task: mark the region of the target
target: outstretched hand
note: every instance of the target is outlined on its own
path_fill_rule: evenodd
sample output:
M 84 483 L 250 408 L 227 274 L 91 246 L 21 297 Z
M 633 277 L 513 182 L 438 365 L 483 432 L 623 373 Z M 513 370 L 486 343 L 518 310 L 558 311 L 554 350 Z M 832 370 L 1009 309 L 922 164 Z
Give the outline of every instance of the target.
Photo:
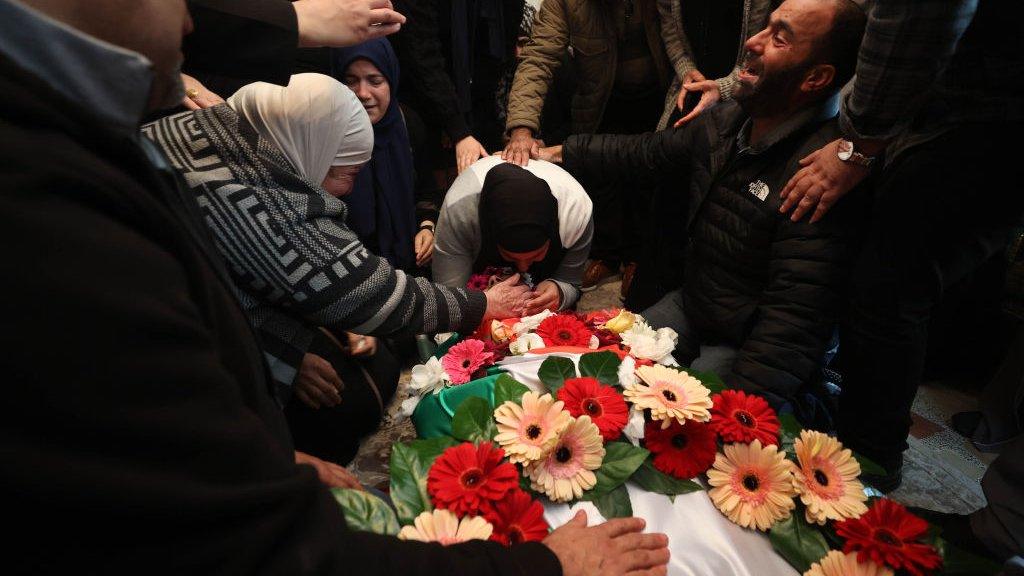
M 472 136 L 467 136 L 461 140 L 456 144 L 455 151 L 458 173 L 462 172 L 480 158 L 485 157 L 489 154 L 479 141 Z
M 784 214 L 792 210 L 790 219 L 795 222 L 813 210 L 810 222 L 814 223 L 818 221 L 848 192 L 869 175 L 870 171 L 867 167 L 841 161 L 837 155 L 840 140 L 837 139 L 803 158 L 799 163 L 801 167 L 785 186 L 779 196 L 783 201 L 779 212 Z
M 360 490 L 365 490 L 356 477 L 346 469 L 337 464 L 323 460 L 302 452 L 295 451 L 295 460 L 296 464 L 306 464 L 312 466 L 316 471 L 321 482 L 329 488 L 346 488 Z
M 687 88 L 687 85 L 691 85 L 696 82 L 706 81 L 706 79 L 703 74 L 696 69 L 693 69 L 681 78 L 681 87 L 676 104 L 678 110 L 683 112 L 686 96 L 692 91 Z
M 520 165 L 525 167 L 531 158 L 538 158 L 541 142 L 533 137 L 531 130 L 527 128 L 517 128 L 512 131 L 510 139 L 506 147 L 501 156 L 504 161 Z
M 674 125 L 675 128 L 681 127 L 688 123 L 697 117 L 706 109 L 720 100 L 720 90 L 716 81 L 712 80 L 703 80 L 682 85 L 683 91 L 698 91 L 702 92 L 700 99 L 696 106 L 686 115 L 677 121 Z
M 581 509 L 568 523 L 556 529 L 541 542 L 555 553 L 561 563 L 564 576 L 658 576 L 667 574 L 667 564 L 669 560 L 668 537 L 664 534 L 643 534 L 645 523 L 641 518 L 625 518 L 613 519 L 593 527 L 587 527 L 587 514 Z
M 407 19 L 394 10 L 390 0 L 297 0 L 293 4 L 297 16 L 299 36 L 299 46 L 304 47 L 339 47 L 350 46 L 397 32 Z

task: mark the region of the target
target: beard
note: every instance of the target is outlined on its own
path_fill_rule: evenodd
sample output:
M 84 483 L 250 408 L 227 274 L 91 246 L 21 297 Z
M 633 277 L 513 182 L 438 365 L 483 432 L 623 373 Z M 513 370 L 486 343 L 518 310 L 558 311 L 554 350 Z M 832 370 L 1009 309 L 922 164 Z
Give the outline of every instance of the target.
M 181 74 L 181 63 L 169 70 L 156 69 L 152 84 L 147 109 L 152 112 L 172 108 L 181 104 L 185 96 L 184 86 Z
M 746 113 L 752 117 L 768 116 L 782 112 L 792 107 L 792 99 L 798 93 L 809 65 L 798 65 L 792 67 L 770 72 L 762 70 L 756 81 L 752 84 L 740 82 L 734 91 L 733 97 Z

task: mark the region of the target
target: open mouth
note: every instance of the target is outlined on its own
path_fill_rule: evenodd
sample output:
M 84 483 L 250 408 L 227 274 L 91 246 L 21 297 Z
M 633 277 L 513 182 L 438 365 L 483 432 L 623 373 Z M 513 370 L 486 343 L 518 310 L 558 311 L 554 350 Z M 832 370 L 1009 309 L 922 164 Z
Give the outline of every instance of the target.
M 760 67 L 753 65 L 748 60 L 748 63 L 744 63 L 743 68 L 739 72 L 739 78 L 747 82 L 756 82 L 761 72 Z
M 745 61 L 738 75 L 740 79 L 749 82 L 756 82 L 761 70 L 760 63 L 752 58 L 748 57 Z

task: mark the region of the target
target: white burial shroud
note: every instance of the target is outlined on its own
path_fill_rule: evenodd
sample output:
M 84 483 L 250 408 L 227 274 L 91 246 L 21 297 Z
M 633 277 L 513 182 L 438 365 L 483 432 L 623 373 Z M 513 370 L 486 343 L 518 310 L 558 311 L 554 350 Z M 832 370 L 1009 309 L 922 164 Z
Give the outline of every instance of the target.
M 775 552 L 765 534 L 737 526 L 720 513 L 704 491 L 678 495 L 673 502 L 666 496 L 645 491 L 631 483 L 626 483 L 634 515 L 645 519 L 647 523 L 646 532 L 663 532 L 669 536 L 671 559 L 668 572 L 670 576 L 799 576 L 797 571 Z M 543 393 L 547 390 L 536 375 L 540 365 L 547 355 L 528 354 L 508 357 L 499 363 L 517 380 L 535 391 Z M 590 525 L 602 523 L 605 519 L 590 502 L 582 502 L 571 506 L 544 501 L 545 517 L 552 527 L 558 527 L 569 521 L 580 508 L 586 511 Z M 578 363 L 580 354 L 557 354 Z

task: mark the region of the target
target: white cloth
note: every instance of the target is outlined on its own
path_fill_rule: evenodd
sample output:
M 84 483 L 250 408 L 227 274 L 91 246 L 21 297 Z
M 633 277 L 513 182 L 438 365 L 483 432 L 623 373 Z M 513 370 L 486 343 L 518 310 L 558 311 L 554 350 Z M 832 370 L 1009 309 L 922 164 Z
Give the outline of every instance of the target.
M 634 515 L 645 519 L 647 532 L 668 534 L 671 558 L 668 570 L 669 576 L 799 576 L 798 572 L 774 551 L 767 537 L 761 533 L 739 527 L 728 520 L 715 508 L 706 492 L 695 492 L 676 496 L 673 504 L 667 496 L 644 491 L 631 483 L 627 484 Z M 604 519 L 591 502 L 581 502 L 571 506 L 545 502 L 545 518 L 552 527 L 558 527 L 569 521 L 578 509 L 586 509 L 589 526 L 603 523 Z
M 648 532 L 662 532 L 669 535 L 671 558 L 668 572 L 670 576 L 797 576 L 798 574 L 782 557 L 775 553 L 768 539 L 764 534 L 737 526 L 721 514 L 704 491 L 678 495 L 673 503 L 668 496 L 648 492 L 628 482 L 627 484 L 634 515 L 646 519 Z M 577 366 L 581 355 L 564 353 L 546 354 L 526 354 L 519 356 L 509 356 L 498 363 L 514 378 L 536 392 L 545 393 L 546 388 L 536 375 L 540 365 L 547 356 L 556 355 L 571 359 Z M 578 509 L 583 508 L 587 512 L 589 525 L 599 524 L 605 520 L 590 502 L 582 502 L 571 506 L 544 501 L 546 519 L 552 527 L 558 527 L 569 521 Z
M 356 96 L 346 87 L 336 80 L 325 75 L 308 73 L 293 75 L 287 87 L 260 82 L 244 86 L 227 100 L 228 105 L 244 118 L 266 139 L 273 142 L 306 180 L 319 186 L 332 166 L 349 166 L 365 164 L 370 158 L 373 146 L 373 129 L 365 110 Z

